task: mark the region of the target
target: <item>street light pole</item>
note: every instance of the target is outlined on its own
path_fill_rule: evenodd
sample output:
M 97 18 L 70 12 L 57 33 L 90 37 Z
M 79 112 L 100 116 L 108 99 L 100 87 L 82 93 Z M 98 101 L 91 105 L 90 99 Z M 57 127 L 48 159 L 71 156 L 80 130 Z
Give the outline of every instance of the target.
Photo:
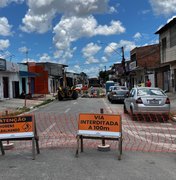
M 122 48 L 122 65 L 124 72 L 125 76 L 126 74 L 125 61 L 124 54 L 124 48 L 122 46 L 121 50 Z

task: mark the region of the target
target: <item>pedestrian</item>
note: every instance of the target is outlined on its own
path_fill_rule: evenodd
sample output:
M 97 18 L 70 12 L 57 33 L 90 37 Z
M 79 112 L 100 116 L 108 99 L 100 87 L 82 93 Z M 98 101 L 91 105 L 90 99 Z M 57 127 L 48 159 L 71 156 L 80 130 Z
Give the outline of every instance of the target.
M 146 83 L 147 88 L 148 87 L 151 87 L 151 82 L 149 78 Z

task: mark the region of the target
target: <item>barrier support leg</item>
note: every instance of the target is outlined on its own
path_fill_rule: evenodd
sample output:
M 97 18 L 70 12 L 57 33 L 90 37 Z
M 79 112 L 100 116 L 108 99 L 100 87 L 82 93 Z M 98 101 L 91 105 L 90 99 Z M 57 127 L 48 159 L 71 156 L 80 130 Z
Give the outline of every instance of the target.
M 81 140 L 81 152 L 83 152 L 83 136 L 82 135 L 80 136 Z
M 119 137 L 119 141 L 118 152 L 119 150 L 118 160 L 121 160 L 122 150 L 122 137 Z
M 105 146 L 105 139 L 102 139 L 102 146 Z
M 79 153 L 79 141 L 80 137 L 79 136 L 75 137 L 77 138 L 77 147 L 75 157 L 78 157 Z
M 0 139 L 0 146 L 2 155 L 5 155 L 5 153 L 2 142 Z
M 35 160 L 35 138 L 33 136 L 32 141 L 32 150 L 33 160 Z
M 36 144 L 37 154 L 40 154 L 40 152 L 38 140 L 39 140 L 37 136 L 35 139 L 36 140 Z

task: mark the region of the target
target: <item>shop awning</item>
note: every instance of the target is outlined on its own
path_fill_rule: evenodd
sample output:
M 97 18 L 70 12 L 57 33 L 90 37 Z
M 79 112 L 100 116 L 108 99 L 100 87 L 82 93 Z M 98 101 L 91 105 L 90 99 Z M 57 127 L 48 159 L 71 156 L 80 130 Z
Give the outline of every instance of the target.
M 23 77 L 35 77 L 39 75 L 36 73 L 24 71 L 19 71 L 19 75 Z

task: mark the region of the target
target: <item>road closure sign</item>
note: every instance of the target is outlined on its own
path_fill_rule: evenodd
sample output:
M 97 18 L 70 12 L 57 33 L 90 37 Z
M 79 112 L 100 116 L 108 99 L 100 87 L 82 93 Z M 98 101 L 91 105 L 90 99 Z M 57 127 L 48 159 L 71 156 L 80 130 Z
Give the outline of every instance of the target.
M 21 138 L 30 137 L 34 137 L 34 117 L 31 115 L 26 115 L 24 116 L 2 117 L 0 117 L 0 139 Z
M 116 137 L 120 137 L 121 135 L 121 117 L 120 115 L 104 114 L 81 114 L 79 115 L 78 128 L 78 135 L 86 135 L 105 136 Z

